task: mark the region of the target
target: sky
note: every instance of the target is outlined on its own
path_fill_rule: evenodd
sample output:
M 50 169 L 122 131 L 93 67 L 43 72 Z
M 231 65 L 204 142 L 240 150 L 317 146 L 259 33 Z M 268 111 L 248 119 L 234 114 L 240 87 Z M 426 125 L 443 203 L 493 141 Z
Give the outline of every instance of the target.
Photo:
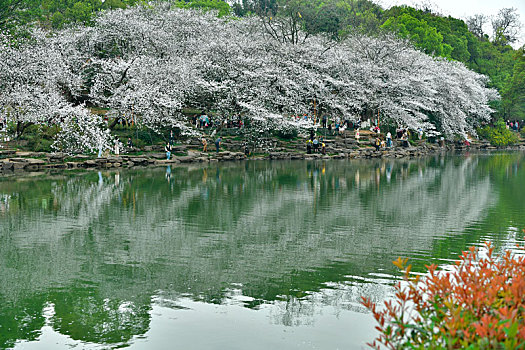
M 450 15 L 454 17 L 464 19 L 475 14 L 483 14 L 489 16 L 493 16 L 497 14 L 500 9 L 505 8 L 513 7 L 517 9 L 519 14 L 522 25 L 521 36 L 521 40 L 513 47 L 517 48 L 525 43 L 525 0 L 440 0 L 383 0 L 378 1 L 385 9 L 395 5 L 410 5 L 412 6 L 426 4 L 430 4 L 430 8 L 435 9 L 444 15 Z M 489 24 L 485 30 L 488 34 L 491 32 Z

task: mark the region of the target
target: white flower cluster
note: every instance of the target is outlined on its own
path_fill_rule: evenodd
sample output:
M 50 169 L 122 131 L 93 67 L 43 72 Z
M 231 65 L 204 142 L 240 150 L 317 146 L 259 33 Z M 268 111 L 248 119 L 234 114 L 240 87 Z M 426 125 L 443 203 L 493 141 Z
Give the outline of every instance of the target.
M 214 14 L 171 8 L 165 4 L 104 12 L 92 27 L 75 27 L 48 34 L 36 30 L 32 41 L 14 46 L 4 37 L 0 38 L 0 112 L 14 122 L 59 123 L 64 126 L 57 146 L 66 147 L 69 142 L 75 144 L 75 150 L 96 149 L 101 144 L 111 144 L 112 140 L 100 118 L 88 112 L 86 105 L 108 108 L 110 116 L 131 119 L 137 124 L 153 128 L 176 127 L 187 133 L 194 132 L 182 109 L 186 107 L 217 112 L 218 118 L 240 115 L 258 120 L 270 120 L 272 128 L 301 127 L 292 115 L 313 114 L 314 106 L 319 114 L 355 121 L 363 115 L 380 115 L 382 120 L 414 129 L 433 130 L 448 135 L 470 133 L 479 122 L 490 118 L 489 102 L 499 97 L 495 90 L 486 88 L 486 77 L 473 72 L 460 63 L 431 57 L 410 47 L 407 43 L 391 37 L 374 38 L 359 34 L 337 43 L 315 35 L 297 44 L 279 42 L 269 35 L 257 18 L 217 18 Z

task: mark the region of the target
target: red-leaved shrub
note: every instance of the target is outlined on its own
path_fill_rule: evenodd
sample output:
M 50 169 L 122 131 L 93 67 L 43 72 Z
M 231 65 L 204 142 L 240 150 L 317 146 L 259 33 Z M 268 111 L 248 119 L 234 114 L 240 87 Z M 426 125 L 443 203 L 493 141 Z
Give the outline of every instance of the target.
M 451 271 L 437 271 L 437 265 L 426 266 L 428 273 L 422 277 L 410 274 L 411 268 L 406 259 L 400 258 L 393 263 L 403 271 L 403 282 L 396 283 L 394 299 L 384 302 L 384 307 L 379 308 L 368 298 L 363 298 L 362 302 L 372 313 L 378 324 L 379 335 L 369 346 L 378 350 L 383 346 L 389 349 L 464 349 L 514 349 L 525 348 L 525 256 L 507 251 L 501 256 L 495 256 L 493 247 L 487 242 L 486 247 L 486 256 L 480 257 L 479 250 L 473 247 L 463 253 L 460 259 Z M 518 251 L 525 253 L 524 247 L 519 246 Z

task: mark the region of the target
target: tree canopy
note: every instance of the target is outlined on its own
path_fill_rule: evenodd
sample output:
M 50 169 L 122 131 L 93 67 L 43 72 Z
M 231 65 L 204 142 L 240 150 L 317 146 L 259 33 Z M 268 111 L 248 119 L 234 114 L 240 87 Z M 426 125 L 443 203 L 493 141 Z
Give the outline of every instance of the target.
M 153 6 L 139 6 L 102 12 L 91 26 L 76 26 L 57 31 L 50 35 L 41 30 L 33 30 L 33 39 L 14 45 L 4 39 L 0 59 L 2 80 L 0 103 L 4 116 L 16 123 L 59 123 L 63 131 L 55 146 L 71 150 L 93 149 L 112 142 L 100 119 L 87 113 L 87 106 L 97 106 L 107 109 L 110 116 L 118 118 L 133 118 L 136 123 L 155 129 L 165 126 L 174 127 L 191 134 L 192 130 L 181 110 L 187 107 L 216 112 L 218 119 L 238 115 L 254 120 L 259 127 L 277 129 L 296 125 L 295 114 L 311 113 L 314 100 L 322 113 L 351 120 L 380 111 L 383 119 L 394 124 L 452 135 L 471 132 L 478 123 L 491 119 L 490 101 L 498 98 L 497 91 L 485 88 L 486 78 L 467 69 L 463 64 L 432 57 L 412 48 L 410 44 L 391 35 L 376 37 L 355 33 L 338 42 L 297 30 L 292 40 L 291 32 L 272 36 L 264 19 L 252 17 L 234 21 L 219 18 L 213 13 L 179 9 L 168 4 Z

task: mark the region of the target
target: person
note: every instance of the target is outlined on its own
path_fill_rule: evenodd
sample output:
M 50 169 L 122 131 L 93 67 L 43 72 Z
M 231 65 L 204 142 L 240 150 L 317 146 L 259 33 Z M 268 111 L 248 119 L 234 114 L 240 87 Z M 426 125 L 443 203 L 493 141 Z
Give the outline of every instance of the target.
M 381 143 L 381 141 L 379 137 L 376 137 L 375 143 L 375 147 L 376 151 L 379 151 Z
M 202 114 L 199 119 L 199 126 L 202 130 L 203 129 L 205 125 L 205 121 L 207 117 L 207 115 L 206 114 Z
M 325 128 L 327 127 L 327 117 L 328 116 L 324 115 L 322 117 L 322 127 Z
M 332 132 L 332 124 L 331 121 L 328 125 L 328 131 L 330 135 Z
M 244 142 L 244 143 L 243 147 L 245 156 L 248 157 L 251 153 L 247 142 Z
M 171 146 L 172 145 L 173 147 L 174 143 L 174 137 L 172 129 L 170 132 L 169 142 Z
M 119 141 L 118 138 L 115 142 L 114 148 L 114 152 L 117 157 L 119 156 Z
M 307 154 L 311 154 L 312 152 L 312 140 L 308 139 L 306 143 L 307 150 Z
M 170 160 L 172 149 L 172 147 L 169 142 L 168 142 L 165 147 L 166 154 L 167 158 L 167 160 Z
M 357 143 L 359 143 L 360 139 L 360 131 L 358 128 L 355 133 L 355 138 Z
M 386 146 L 390 148 L 391 146 L 392 148 L 392 136 L 390 132 L 387 132 L 386 139 L 387 143 L 386 141 Z
M 313 143 L 313 149 L 314 153 L 317 153 L 318 151 L 319 146 L 319 142 L 317 138 L 314 138 Z
M 310 129 L 309 133 L 310 131 L 310 140 L 313 141 L 314 137 L 314 130 L 312 129 Z
M 419 127 L 418 130 L 418 139 L 421 140 L 423 136 L 423 131 L 421 127 Z
M 216 153 L 219 153 L 220 145 L 222 141 L 222 139 L 220 136 L 216 139 L 215 143 L 216 149 Z
M 98 153 L 97 157 L 100 158 L 102 157 L 103 151 L 103 143 L 101 142 L 99 142 L 98 147 Z
M 321 153 L 324 155 L 326 155 L 326 146 L 323 140 L 321 143 Z
M 201 141 L 203 146 L 203 148 L 202 152 L 207 152 L 207 140 L 203 137 Z
M 129 149 L 133 148 L 133 144 L 131 139 L 132 138 L 128 137 L 127 145 Z
M 409 147 L 408 136 L 408 135 L 407 131 L 405 131 L 402 136 L 401 138 L 403 146 L 405 147 Z

